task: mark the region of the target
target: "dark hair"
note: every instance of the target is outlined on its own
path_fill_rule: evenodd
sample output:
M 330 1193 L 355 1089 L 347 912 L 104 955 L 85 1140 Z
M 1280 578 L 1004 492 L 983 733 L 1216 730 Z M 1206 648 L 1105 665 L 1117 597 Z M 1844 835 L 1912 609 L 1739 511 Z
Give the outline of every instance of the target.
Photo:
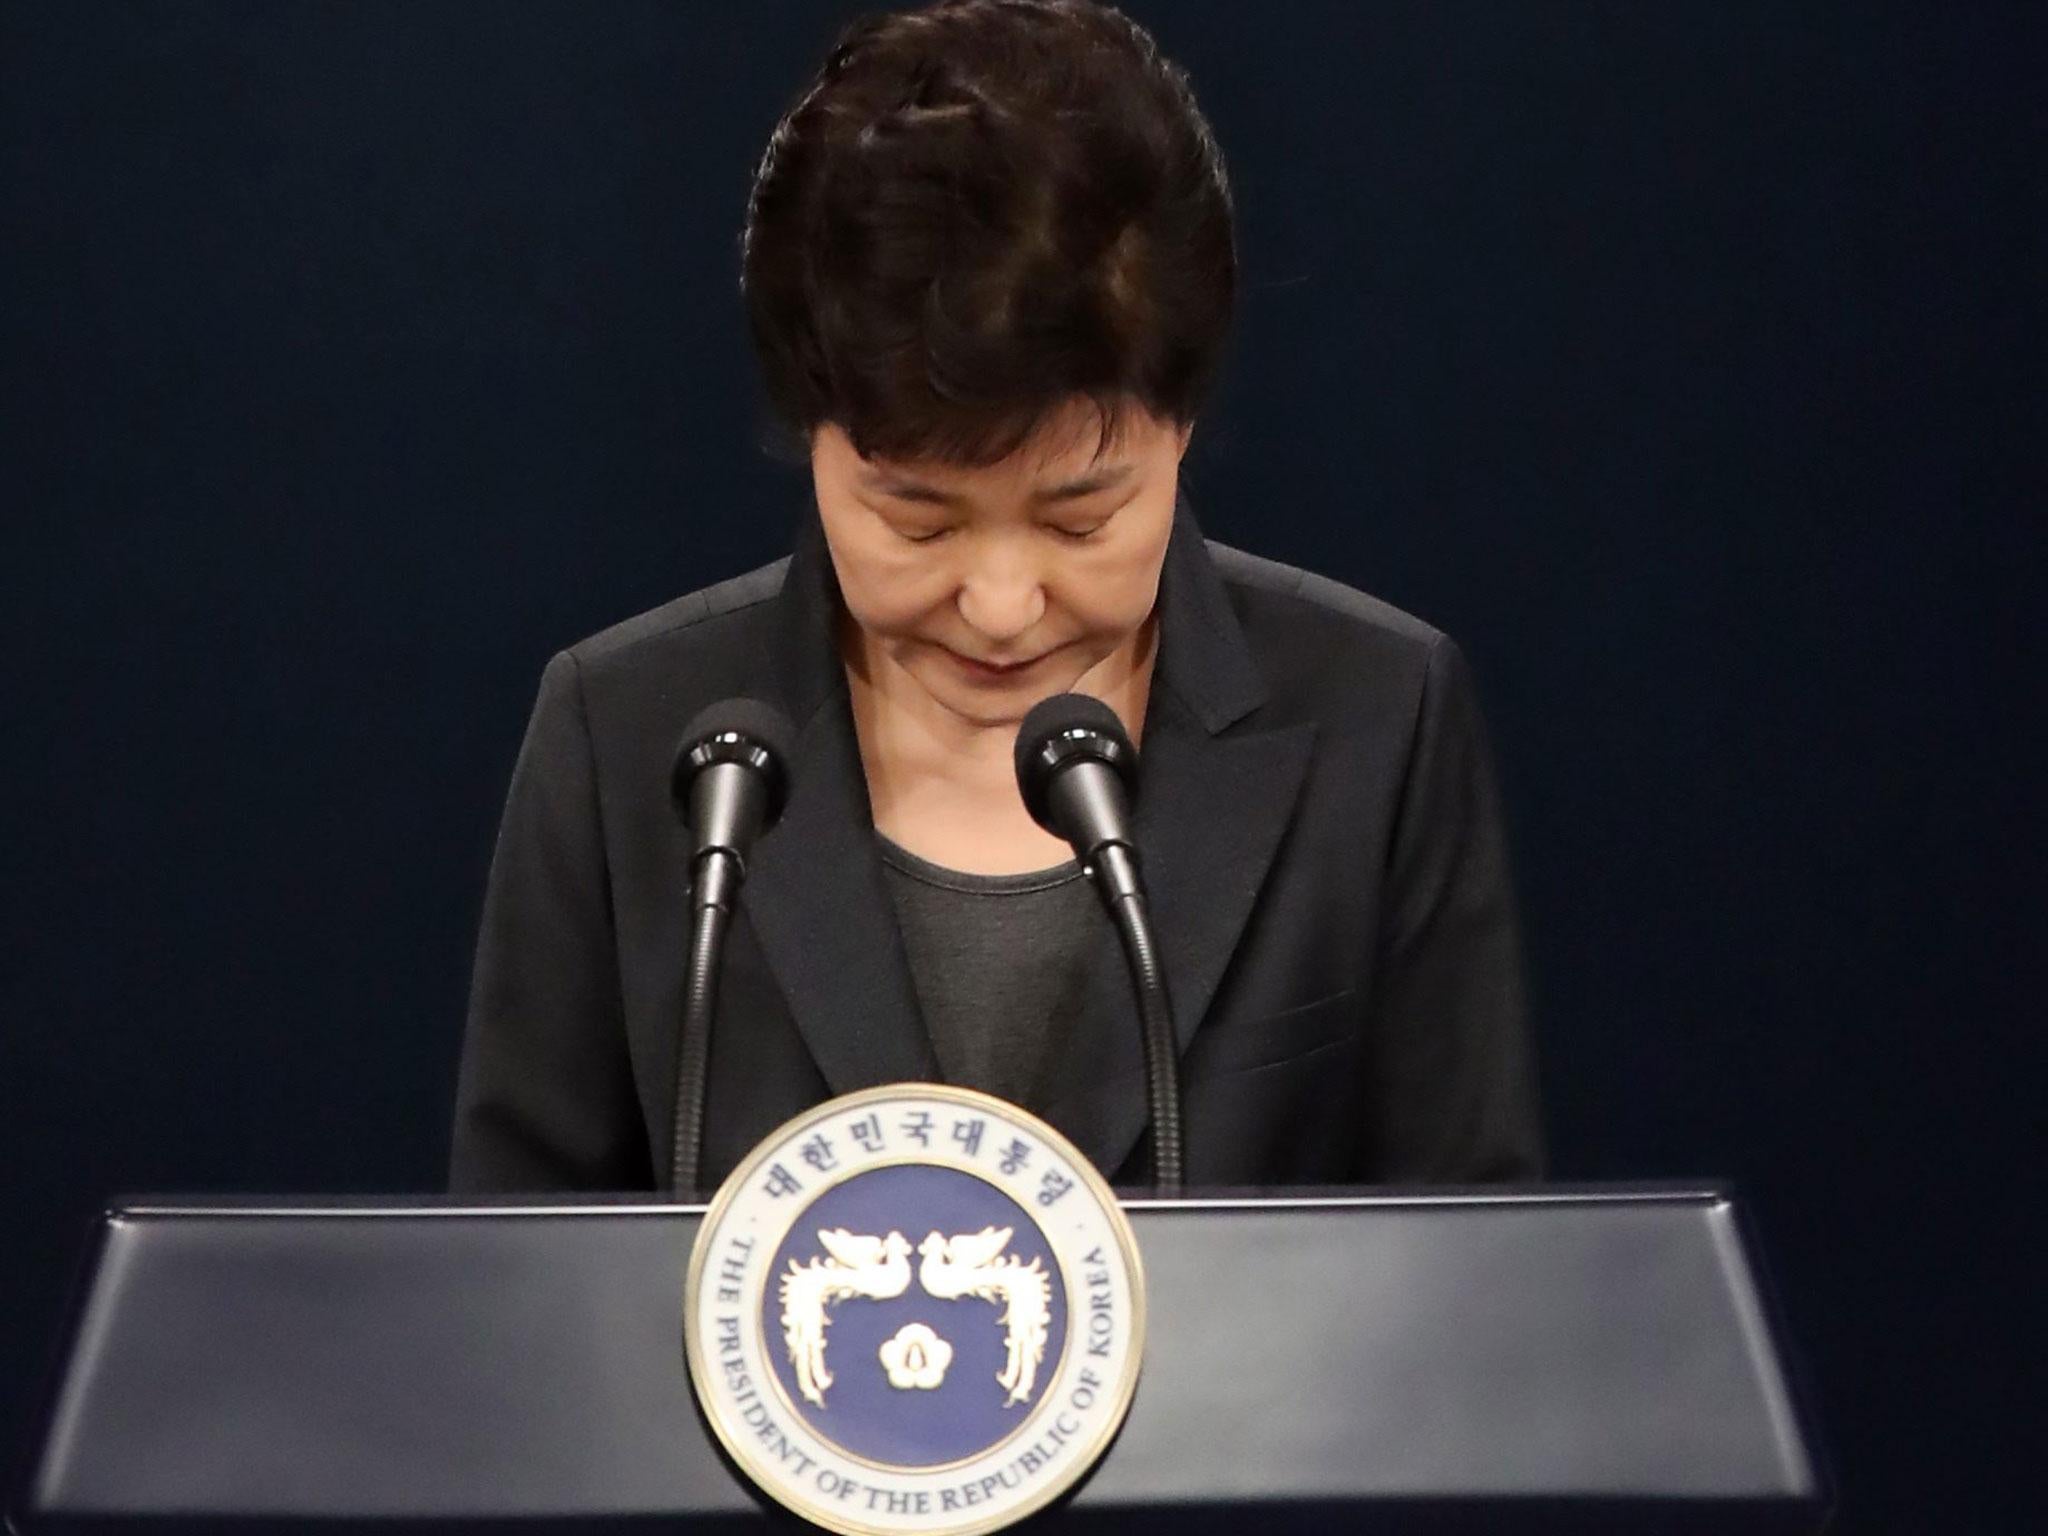
M 1085 396 L 1097 409 L 1099 455 L 1118 434 L 1129 401 L 1181 426 L 1191 425 L 1215 375 L 1234 304 L 1236 265 L 1232 201 L 1223 159 L 1182 70 L 1162 56 L 1148 32 L 1113 7 L 1086 0 L 945 0 L 912 12 L 862 15 L 844 28 L 815 80 L 777 124 L 756 173 L 741 242 L 741 286 L 772 416 L 767 447 L 778 456 L 807 456 L 812 430 L 834 421 L 863 455 L 987 466 L 1014 452 L 1063 405 Z

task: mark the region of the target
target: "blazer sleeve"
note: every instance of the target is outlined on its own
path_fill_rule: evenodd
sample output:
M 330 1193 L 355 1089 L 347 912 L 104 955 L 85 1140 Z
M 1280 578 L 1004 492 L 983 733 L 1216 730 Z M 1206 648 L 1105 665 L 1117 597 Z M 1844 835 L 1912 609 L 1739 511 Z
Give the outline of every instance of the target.
M 650 1153 L 632 1082 L 592 747 L 578 663 L 565 651 L 547 665 L 514 771 L 498 835 L 484 902 L 456 1098 L 449 1178 L 453 1193 L 647 1189 L 652 1183 Z
M 1501 810 L 1486 736 L 1468 666 L 1454 642 L 1440 635 L 1429 656 L 1414 738 L 1392 839 L 1369 1036 L 1372 1107 L 1380 1135 L 1374 1176 L 1389 1182 L 1459 1183 L 1541 1178 L 1544 1156 L 1518 924 Z

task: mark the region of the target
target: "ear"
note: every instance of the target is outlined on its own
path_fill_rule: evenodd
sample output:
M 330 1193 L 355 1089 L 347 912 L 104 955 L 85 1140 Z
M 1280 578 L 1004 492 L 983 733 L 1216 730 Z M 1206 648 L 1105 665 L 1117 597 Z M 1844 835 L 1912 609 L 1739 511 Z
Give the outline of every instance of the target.
M 1187 451 L 1194 427 L 1194 423 L 1190 422 L 1179 428 L 1178 439 L 1177 458 L 1184 458 Z

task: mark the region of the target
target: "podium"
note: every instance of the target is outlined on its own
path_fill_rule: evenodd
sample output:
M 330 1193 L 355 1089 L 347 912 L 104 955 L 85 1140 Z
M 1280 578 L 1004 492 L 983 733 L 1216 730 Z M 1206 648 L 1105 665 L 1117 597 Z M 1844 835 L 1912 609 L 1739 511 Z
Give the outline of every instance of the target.
M 1826 1482 L 1733 1201 L 1722 1189 L 1630 1186 L 1509 1192 L 1300 1191 L 1125 1201 L 1146 1266 L 1149 1318 L 1142 1376 L 1122 1434 L 1078 1492 L 1022 1528 L 1088 1531 L 1812 1531 L 1826 1523 Z M 694 1406 L 682 1352 L 682 1277 L 702 1208 L 655 1203 L 497 1204 L 435 1200 L 215 1202 L 131 1199 L 102 1219 L 9 1510 L 21 1533 L 187 1528 L 451 1530 L 790 1529 L 723 1459 Z

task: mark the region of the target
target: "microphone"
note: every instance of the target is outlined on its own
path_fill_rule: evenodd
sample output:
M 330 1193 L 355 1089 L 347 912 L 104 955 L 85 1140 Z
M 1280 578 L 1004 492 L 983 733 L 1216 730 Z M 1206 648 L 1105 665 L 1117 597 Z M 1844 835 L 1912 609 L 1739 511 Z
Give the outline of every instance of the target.
M 1071 844 L 1117 927 L 1137 994 L 1147 1075 L 1155 1189 L 1162 1194 L 1178 1193 L 1183 1179 L 1182 1115 L 1171 1007 L 1151 928 L 1129 809 L 1137 787 L 1138 753 L 1112 708 L 1088 695 L 1065 693 L 1049 697 L 1032 708 L 1021 723 L 1013 752 L 1017 781 L 1025 806 L 1038 824 Z
M 752 698 L 734 698 L 712 705 L 695 716 L 684 731 L 672 772 L 671 788 L 679 815 L 692 834 L 692 908 L 713 905 L 728 909 L 744 873 L 745 856 L 757 836 L 775 821 L 787 799 L 787 767 L 794 730 L 779 709 Z
M 721 701 L 701 711 L 685 728 L 673 763 L 670 786 L 677 813 L 692 836 L 689 957 L 678 1051 L 672 1149 L 671 1189 L 678 1198 L 693 1198 L 697 1192 L 710 1030 L 724 934 L 746 872 L 746 859 L 756 838 L 774 824 L 787 799 L 793 727 L 779 710 L 761 701 L 742 697 Z
M 1114 710 L 1088 695 L 1068 693 L 1048 697 L 1032 709 L 1022 721 L 1014 750 L 1017 779 L 1027 809 L 1038 824 L 1068 841 L 1108 901 L 1141 897 L 1135 848 L 1128 830 L 1128 805 L 1136 789 L 1137 753 Z

